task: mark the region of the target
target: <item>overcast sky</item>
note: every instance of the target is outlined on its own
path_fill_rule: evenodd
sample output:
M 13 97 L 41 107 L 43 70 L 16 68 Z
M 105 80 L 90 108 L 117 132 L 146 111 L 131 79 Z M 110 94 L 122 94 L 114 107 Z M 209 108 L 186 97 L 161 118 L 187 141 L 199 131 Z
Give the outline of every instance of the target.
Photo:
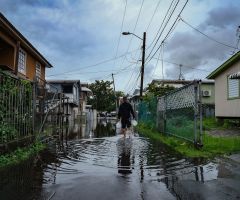
M 153 79 L 178 79 L 180 66 L 182 64 L 182 74 L 185 79 L 204 79 L 210 72 L 216 68 L 232 55 L 233 51 L 238 51 L 228 46 L 236 47 L 237 41 L 237 29 L 240 24 L 240 5 L 239 0 L 189 0 L 181 15 L 182 19 L 211 38 L 211 40 L 190 27 L 180 20 L 169 36 L 153 57 L 148 55 L 155 52 L 170 29 L 185 4 L 186 0 L 139 0 L 34 0 L 0 0 L 0 10 L 12 23 L 46 58 L 54 67 L 47 71 L 47 79 L 78 79 L 82 82 L 93 82 L 97 79 L 111 80 L 111 73 L 115 74 L 116 89 L 131 93 L 134 89 L 139 87 L 140 79 L 138 79 L 141 63 L 141 40 L 132 36 L 121 36 L 121 31 L 130 31 L 142 38 L 144 30 L 147 32 L 146 49 L 146 62 L 144 82 L 145 85 Z M 169 8 L 173 13 L 165 28 L 165 22 L 157 36 L 158 31 Z M 153 49 L 155 42 L 154 38 L 159 35 L 164 27 L 164 31 Z M 124 17 L 125 7 L 126 12 Z

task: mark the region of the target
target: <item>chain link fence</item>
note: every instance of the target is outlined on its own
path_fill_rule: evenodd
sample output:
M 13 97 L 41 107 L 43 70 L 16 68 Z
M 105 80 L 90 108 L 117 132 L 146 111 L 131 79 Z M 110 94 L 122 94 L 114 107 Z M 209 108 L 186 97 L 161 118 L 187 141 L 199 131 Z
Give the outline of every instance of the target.
M 169 93 L 164 96 L 157 99 L 154 97 L 148 102 L 144 101 L 140 103 L 138 107 L 139 115 L 139 121 L 143 122 L 153 128 L 157 128 L 160 132 L 167 135 L 171 135 L 187 140 L 196 144 L 202 145 L 202 117 L 201 94 L 201 81 L 194 81 L 192 83 L 175 90 Z

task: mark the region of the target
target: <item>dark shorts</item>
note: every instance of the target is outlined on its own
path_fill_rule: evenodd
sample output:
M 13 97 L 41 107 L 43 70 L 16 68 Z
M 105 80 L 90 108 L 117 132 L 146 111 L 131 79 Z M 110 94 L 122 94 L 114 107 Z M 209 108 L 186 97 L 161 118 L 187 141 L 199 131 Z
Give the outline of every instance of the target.
M 121 124 L 123 129 L 125 129 L 127 126 L 127 128 L 131 127 L 131 123 L 130 119 L 121 119 Z

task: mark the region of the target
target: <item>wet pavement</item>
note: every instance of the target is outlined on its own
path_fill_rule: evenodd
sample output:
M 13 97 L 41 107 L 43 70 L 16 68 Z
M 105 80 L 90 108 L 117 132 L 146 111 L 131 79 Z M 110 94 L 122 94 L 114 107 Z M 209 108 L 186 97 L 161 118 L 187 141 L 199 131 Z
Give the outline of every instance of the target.
M 101 199 L 106 200 L 119 199 L 133 200 L 137 199 L 141 200 L 170 199 L 240 199 L 240 163 L 231 158 L 217 159 L 210 161 L 198 159 L 190 160 L 183 157 L 173 152 L 162 144 L 140 136 L 136 133 L 129 133 L 125 139 L 121 136 L 115 134 L 115 128 L 112 122 L 102 121 L 97 123 L 89 123 L 85 126 L 74 125 L 65 129 L 56 140 L 50 142 L 49 148 L 35 159 L 26 162 L 18 166 L 0 172 L 0 200 L 10 199 L 63 200 L 76 200 L 80 199 L 87 200 Z

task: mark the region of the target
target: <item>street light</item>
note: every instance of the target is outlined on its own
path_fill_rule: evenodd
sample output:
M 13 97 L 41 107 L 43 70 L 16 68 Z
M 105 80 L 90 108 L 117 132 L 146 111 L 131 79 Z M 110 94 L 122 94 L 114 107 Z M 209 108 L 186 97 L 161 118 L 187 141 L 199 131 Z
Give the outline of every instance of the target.
M 140 93 L 140 99 L 142 99 L 143 87 L 144 72 L 145 56 L 145 50 L 146 36 L 146 32 L 143 33 L 143 38 L 140 37 L 133 33 L 129 32 L 122 32 L 122 35 L 133 35 L 143 41 L 142 52 L 142 59 L 141 74 L 141 78 Z

